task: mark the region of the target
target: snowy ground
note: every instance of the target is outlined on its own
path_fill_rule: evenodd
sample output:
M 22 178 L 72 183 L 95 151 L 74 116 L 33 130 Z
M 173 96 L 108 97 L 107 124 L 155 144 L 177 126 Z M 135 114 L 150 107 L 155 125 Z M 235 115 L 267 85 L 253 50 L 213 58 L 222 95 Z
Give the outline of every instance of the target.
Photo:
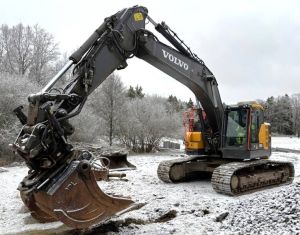
M 287 148 L 296 150 L 300 150 L 300 138 L 292 137 L 273 137 L 272 140 L 272 147 Z
M 176 184 L 165 184 L 156 177 L 156 170 L 160 161 L 175 158 L 176 154 L 167 156 L 143 155 L 128 157 L 129 161 L 137 166 L 137 170 L 126 172 L 128 181 L 121 181 L 117 180 L 99 183 L 102 190 L 108 193 L 113 192 L 127 196 L 131 196 L 133 200 L 147 203 L 143 208 L 127 213 L 119 217 L 114 218 L 89 231 L 85 231 L 86 234 L 173 234 L 272 234 L 300 234 L 300 154 L 273 152 L 271 159 L 276 159 L 292 161 L 295 165 L 296 171 L 296 176 L 293 184 L 254 193 L 237 197 L 231 197 L 218 194 L 214 192 L 208 180 Z M 83 234 L 83 232 L 71 230 L 59 222 L 43 224 L 37 223 L 23 206 L 16 187 L 26 173 L 26 167 L 17 166 L 5 168 L 7 171 L 0 173 L 0 234 Z M 274 137 L 273 146 L 285 148 L 300 149 L 300 139 L 284 137 Z

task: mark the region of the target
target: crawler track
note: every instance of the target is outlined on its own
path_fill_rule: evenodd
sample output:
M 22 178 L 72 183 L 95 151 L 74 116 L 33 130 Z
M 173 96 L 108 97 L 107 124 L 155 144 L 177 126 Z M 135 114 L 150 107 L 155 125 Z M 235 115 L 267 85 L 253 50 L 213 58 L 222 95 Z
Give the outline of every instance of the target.
M 204 156 L 197 156 L 195 157 L 187 157 L 171 160 L 161 162 L 158 167 L 157 172 L 159 179 L 168 183 L 173 183 L 187 181 L 186 176 L 192 172 L 196 172 L 198 174 L 205 172 L 211 172 L 212 174 L 211 182 L 213 188 L 216 192 L 232 196 L 254 191 L 259 189 L 291 183 L 294 177 L 294 167 L 292 163 L 286 162 L 266 160 L 258 160 L 243 162 L 234 162 L 222 159 L 212 160 Z
M 258 161 L 246 162 L 234 162 L 222 165 L 216 168 L 213 173 L 211 181 L 213 189 L 219 193 L 230 195 L 237 195 L 251 191 L 272 186 L 291 183 L 294 177 L 294 167 L 292 163 L 286 162 L 275 161 L 265 160 L 256 160 Z
M 188 162 L 195 161 L 196 161 L 199 159 L 201 159 L 201 157 L 185 157 L 183 158 L 165 161 L 162 161 L 159 165 L 157 170 L 157 174 L 160 180 L 167 183 L 173 183 L 181 181 L 185 176 L 186 172 L 185 171 L 178 174 L 175 178 L 173 174 L 172 176 L 172 171 L 175 166 L 182 166 L 184 169 L 184 164 Z M 181 174 L 184 173 L 184 175 Z

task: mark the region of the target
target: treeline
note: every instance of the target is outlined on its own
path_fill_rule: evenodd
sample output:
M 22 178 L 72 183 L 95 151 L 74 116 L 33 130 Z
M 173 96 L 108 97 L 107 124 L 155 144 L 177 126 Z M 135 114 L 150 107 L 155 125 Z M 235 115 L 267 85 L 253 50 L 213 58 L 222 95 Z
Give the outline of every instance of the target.
M 271 123 L 271 129 L 273 133 L 288 135 L 296 135 L 300 138 L 300 94 L 295 94 L 290 96 L 286 94 L 287 95 L 275 97 L 270 97 L 264 102 L 263 102 L 266 109 L 265 112 L 265 117 L 267 122 Z
M 160 141 L 163 137 L 178 138 L 182 138 L 183 128 L 182 124 L 183 113 L 187 106 L 187 104 L 172 96 L 165 98 L 158 96 L 151 96 L 143 94 L 143 89 L 139 86 L 126 88 L 122 82 L 120 77 L 116 74 L 111 74 L 92 94 L 89 98 L 82 112 L 76 117 L 70 120 L 76 129 L 75 134 L 71 137 L 71 141 L 90 142 L 97 143 L 101 140 L 105 140 L 109 144 L 121 144 L 136 152 L 150 152 L 159 148 Z M 14 142 L 17 135 L 21 128 L 19 121 L 13 113 L 12 110 L 18 106 L 23 105 L 27 113 L 27 94 L 38 92 L 42 88 L 41 84 L 31 81 L 26 77 L 4 74 L 0 73 L 0 157 L 5 159 L 14 160 L 12 153 L 8 145 Z
M 163 137 L 178 138 L 182 138 L 183 128 L 182 124 L 183 120 L 183 113 L 188 104 L 181 101 L 172 95 L 167 98 L 154 95 L 150 96 L 143 93 L 143 88 L 139 86 L 126 88 L 121 80 L 120 76 L 116 74 L 111 74 L 89 98 L 87 103 L 83 112 L 91 114 L 84 116 L 80 115 L 73 121 L 78 130 L 73 138 L 76 140 L 93 141 L 95 138 L 106 139 L 109 144 L 119 143 L 123 144 L 128 148 L 135 152 L 150 152 L 159 148 L 160 141 Z

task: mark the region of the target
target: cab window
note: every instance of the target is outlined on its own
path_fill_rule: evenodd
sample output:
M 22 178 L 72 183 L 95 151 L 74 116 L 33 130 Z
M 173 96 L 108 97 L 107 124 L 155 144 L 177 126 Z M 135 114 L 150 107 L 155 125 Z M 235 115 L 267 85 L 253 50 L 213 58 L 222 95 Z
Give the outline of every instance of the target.
M 246 143 L 247 137 L 247 110 L 245 109 L 240 109 L 236 110 L 230 110 L 227 114 L 227 119 L 226 138 L 225 145 L 230 146 L 243 145 Z

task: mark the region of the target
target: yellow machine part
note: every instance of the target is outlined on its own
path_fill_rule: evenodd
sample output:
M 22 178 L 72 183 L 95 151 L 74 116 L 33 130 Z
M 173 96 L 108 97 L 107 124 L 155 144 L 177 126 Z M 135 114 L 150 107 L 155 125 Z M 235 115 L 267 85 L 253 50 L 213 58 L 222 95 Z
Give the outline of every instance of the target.
M 200 149 L 204 149 L 204 140 L 202 134 L 202 132 L 186 132 L 185 135 L 185 143 L 186 149 L 196 150 Z
M 261 124 L 259 132 L 259 143 L 263 145 L 264 149 L 269 149 L 270 147 L 270 124 L 268 123 L 265 123 Z
M 250 105 L 252 109 L 257 109 L 264 110 L 263 106 L 257 102 L 255 101 L 245 101 L 241 102 L 238 102 L 237 105 Z

